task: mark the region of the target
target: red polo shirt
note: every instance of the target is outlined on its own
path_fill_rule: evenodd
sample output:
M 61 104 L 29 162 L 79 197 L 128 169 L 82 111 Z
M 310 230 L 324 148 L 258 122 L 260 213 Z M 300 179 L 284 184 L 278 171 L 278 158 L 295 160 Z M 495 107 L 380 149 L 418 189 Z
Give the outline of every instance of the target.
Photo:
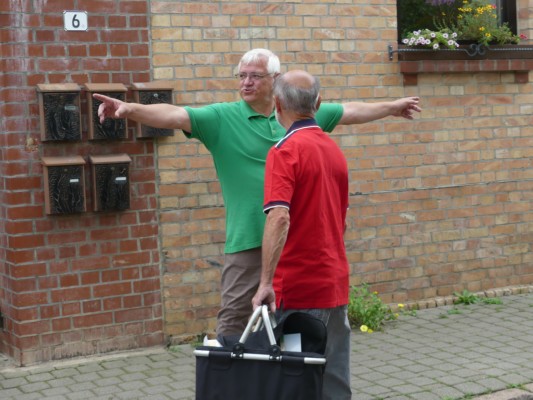
M 275 207 L 285 207 L 289 209 L 290 217 L 290 225 L 287 240 L 275 272 L 273 283 L 278 308 L 283 303 L 283 309 L 329 308 L 347 304 L 349 289 L 349 270 L 343 238 L 348 200 L 348 177 L 347 164 L 343 153 L 334 141 L 317 126 L 315 121 L 311 119 L 294 123 L 284 138 L 269 151 L 266 162 L 264 200 L 264 213 Z

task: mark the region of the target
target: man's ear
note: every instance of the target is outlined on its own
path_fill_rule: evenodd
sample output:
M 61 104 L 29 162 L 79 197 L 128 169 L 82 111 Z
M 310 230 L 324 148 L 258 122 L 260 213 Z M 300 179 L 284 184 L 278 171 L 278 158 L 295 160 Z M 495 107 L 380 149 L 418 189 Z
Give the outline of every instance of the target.
M 318 110 L 320 106 L 321 102 L 321 98 L 320 93 L 317 97 L 315 105 L 315 109 Z
M 279 97 L 274 96 L 275 108 L 278 114 L 282 113 L 281 112 L 281 103 L 279 99 L 277 98 Z

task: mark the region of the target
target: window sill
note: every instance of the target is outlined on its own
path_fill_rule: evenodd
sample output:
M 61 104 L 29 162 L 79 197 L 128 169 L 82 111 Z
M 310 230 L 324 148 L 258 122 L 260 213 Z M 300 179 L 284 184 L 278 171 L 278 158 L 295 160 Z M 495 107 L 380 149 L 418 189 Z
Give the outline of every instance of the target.
M 399 45 L 397 51 L 400 71 L 403 75 L 403 85 L 416 85 L 419 73 L 465 73 L 488 72 L 513 72 L 515 79 L 515 83 L 529 83 L 529 71 L 533 70 L 533 46 L 517 45 L 490 46 L 488 49 L 477 46 L 462 46 L 456 50 L 446 50 L 414 49 L 410 47 Z M 392 50 L 389 46 L 389 57 L 392 61 Z

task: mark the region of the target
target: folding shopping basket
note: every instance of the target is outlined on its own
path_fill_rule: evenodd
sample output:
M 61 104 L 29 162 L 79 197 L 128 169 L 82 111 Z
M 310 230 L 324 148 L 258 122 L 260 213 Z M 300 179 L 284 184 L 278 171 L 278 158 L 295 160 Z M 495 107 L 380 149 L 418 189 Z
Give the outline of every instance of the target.
M 322 354 L 311 352 L 298 352 L 282 351 L 276 341 L 267 306 L 263 305 L 255 310 L 246 328 L 238 341 L 233 345 L 221 347 L 201 346 L 194 351 L 196 358 L 196 400 L 320 400 L 322 396 L 322 382 L 326 359 Z M 252 330 L 260 321 L 265 327 L 259 332 L 253 334 L 266 332 L 268 339 L 264 346 L 260 344 L 262 340 L 249 340 L 256 345 L 251 348 L 247 341 Z M 279 327 L 275 327 L 279 333 L 283 331 Z M 316 330 L 310 334 L 316 337 Z M 323 332 L 325 343 L 325 326 Z M 302 343 L 306 338 L 302 336 Z

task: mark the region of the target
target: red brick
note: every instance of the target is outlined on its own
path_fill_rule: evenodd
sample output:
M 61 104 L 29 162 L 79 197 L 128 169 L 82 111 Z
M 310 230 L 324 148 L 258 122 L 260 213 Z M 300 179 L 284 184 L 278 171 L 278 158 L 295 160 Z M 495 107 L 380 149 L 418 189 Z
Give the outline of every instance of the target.
M 39 289 L 44 290 L 52 289 L 58 287 L 58 277 L 56 276 L 42 276 L 37 278 L 38 280 Z
M 125 16 L 121 15 L 119 16 L 113 15 L 111 16 L 110 16 L 108 20 L 109 22 L 109 27 L 112 29 L 121 28 L 125 28 L 127 25 L 127 20 Z
M 95 29 L 90 29 L 87 31 L 65 31 L 62 29 L 57 32 L 58 41 L 64 43 L 71 43 L 75 42 L 84 43 L 95 43 L 99 42 L 98 38 L 98 34 Z M 89 21 L 92 26 L 94 18 Z
M 108 311 L 111 310 L 115 310 L 122 309 L 122 301 L 121 297 L 116 297 L 112 298 L 107 298 L 103 299 L 103 308 Z
M 87 45 L 83 44 L 72 44 L 68 46 L 68 55 L 71 57 L 86 57 L 87 55 Z
M 127 281 L 132 280 L 136 280 L 140 278 L 141 276 L 139 267 L 134 267 L 132 268 L 123 268 L 121 272 L 121 276 L 123 280 Z
M 34 261 L 34 254 L 33 249 L 29 249 L 31 250 L 19 250 L 15 251 L 11 250 L 6 250 L 6 261 L 15 264 L 22 264 Z
M 41 334 L 45 332 L 49 332 L 51 327 L 49 320 L 40 320 L 42 321 L 28 322 L 22 323 L 16 325 L 13 331 L 15 335 L 22 336 L 33 336 Z
M 108 47 L 110 47 L 110 55 L 113 57 L 125 57 L 129 55 L 129 46 L 126 44 L 112 44 Z
M 153 318 L 152 311 L 152 307 L 148 307 L 144 308 L 138 308 L 121 311 L 117 311 L 115 314 L 115 321 L 118 323 L 123 323 L 132 321 L 136 321 L 149 319 Z
M 19 249 L 39 247 L 44 245 L 44 236 L 39 234 L 40 235 L 32 235 L 10 236 L 8 242 L 8 246 L 13 249 Z
M 77 315 L 81 313 L 81 306 L 79 302 L 73 302 L 71 303 L 62 303 L 61 308 L 62 306 L 62 315 L 65 316 L 73 315 Z
M 66 58 L 58 59 L 49 59 L 45 58 L 39 61 L 39 68 L 41 72 L 53 72 L 69 70 L 76 70 L 80 69 L 80 62 L 76 59 L 64 59 Z
M 60 316 L 60 307 L 57 305 L 48 305 L 44 306 L 40 306 L 40 318 L 45 319 L 50 319 L 55 318 Z
M 82 273 L 81 276 L 81 285 L 85 286 L 86 285 L 91 285 L 102 282 L 100 280 L 100 273 L 98 272 L 88 272 L 86 273 Z
M 50 334 L 42 334 L 41 337 L 41 342 L 44 347 L 53 346 L 59 345 L 63 343 L 62 335 L 58 333 L 54 333 Z
M 69 260 L 67 259 L 62 259 L 58 261 L 52 261 L 51 260 L 49 270 L 50 268 L 50 273 L 55 274 L 61 274 L 67 272 L 69 269 Z
M 41 186 L 41 177 L 25 177 L 24 179 L 20 178 L 9 178 L 5 179 L 6 183 L 6 189 L 16 191 L 16 190 L 39 189 Z M 8 216 L 12 219 L 18 219 L 16 214 L 13 216 Z M 40 208 L 36 206 L 35 208 Z M 34 215 L 33 213 L 31 219 Z M 28 207 L 23 207 L 26 208 Z
M 93 14 L 110 14 L 118 12 L 117 6 L 117 2 L 110 2 L 111 1 L 99 0 L 94 0 L 86 3 L 85 6 L 85 10 Z M 119 1 L 118 3 L 120 3 L 123 1 Z
M 34 277 L 41 275 L 45 275 L 47 270 L 46 268 L 46 264 L 42 263 L 38 263 L 40 264 L 20 265 L 14 266 L 11 270 L 11 277 L 16 278 Z
M 123 299 L 123 303 L 125 308 L 128 309 L 136 307 L 139 307 L 143 305 L 142 297 L 139 295 L 135 295 L 137 296 L 125 296 Z
M 120 13 L 129 14 L 143 14 L 147 15 L 148 11 L 148 6 L 146 2 L 140 1 L 121 1 L 119 4 L 119 11 Z
M 12 309 L 12 313 L 9 317 L 15 321 L 19 322 L 20 321 L 28 321 L 35 320 L 39 319 L 39 311 L 37 307 L 31 307 L 33 308 L 16 309 Z
M 15 235 L 33 232 L 33 223 L 30 221 L 6 221 L 4 227 L 6 233 Z
M 8 286 L 10 290 L 11 291 L 15 293 L 24 292 L 28 292 L 37 290 L 37 283 L 35 279 L 12 279 L 14 280 L 9 280 L 9 286 Z
M 109 261 L 108 257 L 102 256 L 96 256 L 98 257 L 93 257 L 81 259 L 76 259 L 71 261 L 71 265 L 72 271 L 89 270 L 99 270 L 104 269 L 109 267 Z
M 92 44 L 94 45 L 89 45 L 89 56 L 92 57 L 106 57 L 107 55 L 107 45 L 105 44 Z
M 62 45 L 57 45 L 53 44 L 53 45 L 50 44 L 45 46 L 46 48 L 46 55 L 51 58 L 54 57 L 64 57 L 66 54 L 65 47 Z
M 29 307 L 38 305 L 47 304 L 48 302 L 48 297 L 46 292 L 33 292 L 29 293 L 19 293 L 14 296 L 13 297 L 12 305 L 15 307 Z
M 52 322 L 52 329 L 54 332 L 58 332 L 67 331 L 72 329 L 72 325 L 71 320 L 70 318 L 61 318 L 59 319 L 53 319 Z
M 85 300 L 91 298 L 91 287 L 78 287 L 76 288 L 53 290 L 50 293 L 50 298 L 52 302 L 63 302 L 77 300 Z
M 99 248 L 98 247 L 97 243 L 88 243 L 86 244 L 80 245 L 78 251 L 80 257 L 91 256 L 98 253 Z
M 69 232 L 55 233 L 51 233 L 47 235 L 47 241 L 49 245 L 66 244 L 80 242 L 85 242 L 87 239 L 87 234 L 83 230 L 78 232 Z
M 72 319 L 74 328 L 93 327 L 91 326 L 108 325 L 113 323 L 113 313 L 103 313 L 99 314 L 84 316 L 73 317 Z
M 137 240 L 124 240 L 120 242 L 120 252 L 123 253 L 135 252 L 139 250 L 137 244 Z
M 96 285 L 92 288 L 93 294 L 96 298 L 123 295 L 127 294 L 132 293 L 131 283 L 127 282 L 120 282 L 116 283 Z
M 98 312 L 102 311 L 101 302 L 98 300 L 90 300 L 92 301 L 87 301 L 82 304 L 83 313 L 91 313 Z
M 128 237 L 128 229 L 124 227 L 114 227 L 114 229 L 95 229 L 90 232 L 90 240 L 98 241 L 101 240 L 108 240 L 124 238 Z
M 133 284 L 134 288 L 134 292 L 137 293 L 147 292 L 160 290 L 160 279 L 143 279 L 145 280 L 134 282 Z
M 63 288 L 68 287 L 74 286 L 78 286 L 80 284 L 79 279 L 79 275 L 77 274 L 70 274 L 66 275 L 63 275 L 59 277 L 60 286 Z

